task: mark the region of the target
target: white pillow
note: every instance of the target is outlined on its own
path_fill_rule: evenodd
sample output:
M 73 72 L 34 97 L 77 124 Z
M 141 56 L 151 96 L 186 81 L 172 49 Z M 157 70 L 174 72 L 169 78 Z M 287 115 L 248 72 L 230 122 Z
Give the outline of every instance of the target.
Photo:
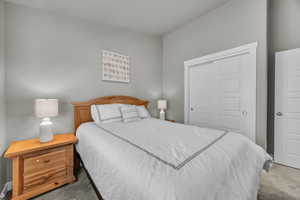
M 150 113 L 149 112 L 145 107 L 146 106 L 141 105 L 143 106 L 136 106 L 137 111 L 140 118 L 147 118 L 151 117 Z
M 103 123 L 107 123 L 118 122 L 122 122 L 122 118 L 117 118 L 113 119 L 109 119 L 100 121 Z
M 142 118 L 140 118 L 138 113 L 137 110 L 136 106 L 132 105 L 127 105 L 125 106 L 121 106 L 120 109 L 122 116 L 123 122 L 128 123 L 126 122 L 131 122 L 140 120 Z
M 100 118 L 100 113 L 98 113 L 98 109 L 97 108 L 96 109 L 97 105 L 92 105 L 91 108 L 91 116 L 94 122 L 98 122 L 101 121 Z
M 120 109 L 121 104 L 104 104 L 102 105 L 92 105 L 91 108 L 91 115 L 94 121 L 97 122 L 110 122 L 121 121 L 122 119 L 121 113 L 119 107 Z

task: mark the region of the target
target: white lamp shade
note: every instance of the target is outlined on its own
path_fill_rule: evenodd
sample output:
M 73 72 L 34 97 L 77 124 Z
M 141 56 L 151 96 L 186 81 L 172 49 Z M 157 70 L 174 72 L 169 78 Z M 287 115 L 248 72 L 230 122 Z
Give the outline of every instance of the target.
M 163 109 L 167 109 L 167 100 L 158 100 L 157 105 L 158 109 L 165 110 Z
M 53 117 L 58 115 L 58 100 L 56 99 L 36 99 L 35 102 L 35 113 L 36 117 L 40 118 Z

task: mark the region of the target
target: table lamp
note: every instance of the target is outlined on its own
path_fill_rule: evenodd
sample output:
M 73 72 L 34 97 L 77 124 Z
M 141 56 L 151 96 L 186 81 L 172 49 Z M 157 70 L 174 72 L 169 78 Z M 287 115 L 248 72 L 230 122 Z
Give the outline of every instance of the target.
M 52 123 L 50 119 L 50 117 L 54 117 L 58 115 L 58 100 L 56 99 L 36 99 L 35 102 L 35 113 L 36 117 L 43 119 L 41 120 L 39 132 L 40 136 L 40 141 L 41 143 L 48 142 L 53 140 Z
M 157 105 L 157 106 L 160 111 L 160 118 L 161 120 L 165 120 L 165 111 L 163 110 L 167 109 L 167 100 L 158 100 Z

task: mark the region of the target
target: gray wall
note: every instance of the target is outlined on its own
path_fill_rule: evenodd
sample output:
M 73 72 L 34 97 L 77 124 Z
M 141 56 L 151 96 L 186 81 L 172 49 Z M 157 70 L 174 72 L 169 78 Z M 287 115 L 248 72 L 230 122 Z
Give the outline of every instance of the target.
M 170 101 L 169 108 L 167 112 L 168 118 L 184 121 L 184 61 L 197 57 L 223 50 L 258 41 L 257 80 L 258 85 L 257 94 L 257 143 L 264 147 L 266 146 L 267 106 L 267 0 L 232 0 L 225 4 L 225 5 L 214 10 L 181 27 L 175 31 L 168 34 L 163 37 L 163 91 L 164 97 Z
M 269 67 L 269 104 L 268 108 L 269 112 L 268 129 L 268 152 L 273 153 L 274 149 L 274 125 L 273 121 L 274 117 L 274 88 L 275 56 L 275 52 L 280 51 L 297 48 L 300 48 L 300 0 L 271 0 L 269 4 Z
M 5 181 L 5 172 L 2 155 L 6 147 L 6 143 L 5 118 L 5 90 L 4 83 L 5 85 L 5 80 L 4 51 L 4 4 L 2 0 L 0 0 L 0 191 L 2 188 L 2 186 Z
M 122 29 L 97 24 L 87 21 L 29 8 L 6 3 L 6 52 L 7 80 L 6 84 L 7 104 L 7 128 L 10 141 L 38 136 L 38 128 L 39 120 L 35 118 L 33 111 L 35 98 L 58 98 L 60 102 L 60 115 L 53 119 L 55 133 L 60 133 L 73 131 L 73 111 L 70 101 L 83 101 L 106 95 L 130 95 L 152 101 L 152 111 L 155 108 L 153 102 L 162 96 L 162 43 L 160 37 L 133 32 Z M 132 77 L 130 84 L 107 82 L 102 82 L 101 77 L 101 53 L 103 49 L 113 50 L 131 56 Z

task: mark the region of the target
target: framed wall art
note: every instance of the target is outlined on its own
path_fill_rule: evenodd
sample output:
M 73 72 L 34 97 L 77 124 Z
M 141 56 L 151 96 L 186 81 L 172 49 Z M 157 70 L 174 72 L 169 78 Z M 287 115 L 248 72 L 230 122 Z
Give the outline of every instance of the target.
M 102 80 L 106 81 L 110 81 L 128 83 L 130 82 L 130 57 L 126 55 L 122 55 L 122 54 L 106 50 L 102 50 Z

